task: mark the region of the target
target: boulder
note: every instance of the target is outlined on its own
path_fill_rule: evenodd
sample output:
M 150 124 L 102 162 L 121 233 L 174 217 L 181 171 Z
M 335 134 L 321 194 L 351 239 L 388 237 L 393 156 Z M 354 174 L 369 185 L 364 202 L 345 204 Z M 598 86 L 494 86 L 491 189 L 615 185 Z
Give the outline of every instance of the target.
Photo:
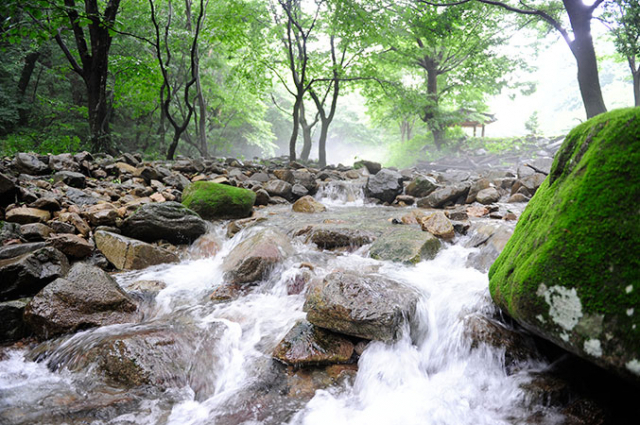
M 378 173 L 382 168 L 381 164 L 376 162 L 365 160 L 361 160 L 354 162 L 353 166 L 354 168 L 355 169 L 366 168 L 368 172 L 372 175 L 374 175 Z
M 288 256 L 294 252 L 288 237 L 275 230 L 268 229 L 260 232 L 237 245 L 227 256 L 224 260 L 223 266 L 224 276 L 226 281 L 232 284 L 248 284 L 257 282 L 265 279 L 273 268 Z
M 524 327 L 585 359 L 640 384 L 640 270 L 640 257 L 637 253 L 640 242 L 640 222 L 638 218 L 638 200 L 640 196 L 640 108 L 613 111 L 599 115 L 578 126 L 569 133 L 557 155 L 550 173 L 522 214 L 513 235 L 489 272 L 491 296 L 496 303 Z
M 143 205 L 132 215 L 123 222 L 121 228 L 123 235 L 148 242 L 154 242 L 160 240 L 165 240 L 174 244 L 190 243 L 207 232 L 207 224 L 199 215 L 178 202 L 163 202 Z
M 354 344 L 345 337 L 324 329 L 319 328 L 306 321 L 302 321 L 295 324 L 278 345 L 274 352 L 274 358 L 286 364 L 295 366 L 318 365 L 325 364 L 344 363 L 349 361 L 354 351 Z
M 64 153 L 57 155 L 49 155 L 49 168 L 54 171 L 64 171 L 79 172 L 80 168 L 74 157 L 69 153 Z
M 255 193 L 249 190 L 205 181 L 194 182 L 185 189 L 182 196 L 182 204 L 194 211 L 206 220 L 218 218 L 243 218 L 251 215 L 256 197 Z
M 317 201 L 311 196 L 307 195 L 297 200 L 292 206 L 292 210 L 296 212 L 305 213 L 317 213 L 326 211 L 326 207 L 321 203 Z
M 478 251 L 470 253 L 465 264 L 469 267 L 472 267 L 483 272 L 487 272 L 493 263 L 502 251 L 513 233 L 513 228 L 510 226 L 491 223 L 475 223 L 469 232 L 473 235 L 465 244 L 467 247 L 478 248 Z
M 376 240 L 371 246 L 369 250 L 369 255 L 375 259 L 399 262 L 406 264 L 415 264 L 423 260 L 433 259 L 441 249 L 442 245 L 439 239 L 427 232 L 423 232 L 416 228 L 405 226 L 399 226 L 388 231 Z
M 48 221 L 51 217 L 51 213 L 48 211 L 39 209 L 23 207 L 18 207 L 20 208 L 15 208 L 6 212 L 5 217 L 6 221 L 11 222 L 22 224 L 36 223 L 40 222 L 44 222 Z
M 77 259 L 81 259 L 90 256 L 93 251 L 94 247 L 92 243 L 81 237 L 74 234 L 65 234 L 52 235 L 48 240 L 49 244 L 69 257 Z
M 428 232 L 437 237 L 445 240 L 452 239 L 455 235 L 455 231 L 451 222 L 442 211 L 437 211 L 420 218 L 419 221 L 423 231 Z
M 18 257 L 0 260 L 0 300 L 15 299 L 22 297 L 28 297 L 34 295 L 54 279 L 64 276 L 69 269 L 69 262 L 64 254 L 52 247 L 44 247 L 32 252 L 26 253 Z
M 483 189 L 477 193 L 476 198 L 477 202 L 482 203 L 480 204 L 488 205 L 499 201 L 501 196 L 497 189 L 494 187 L 488 187 L 490 188 Z
M 388 203 L 392 203 L 398 194 L 402 193 L 403 187 L 401 174 L 395 171 L 388 169 L 382 169 L 377 173 L 369 177 L 365 188 L 365 192 L 368 197 L 375 198 Z
M 466 202 L 466 198 L 471 185 L 467 183 L 460 183 L 458 184 L 444 187 L 436 190 L 424 198 L 419 199 L 417 202 L 417 206 L 423 208 L 440 208 L 457 203 L 461 204 Z
M 282 180 L 271 180 L 265 184 L 264 189 L 270 196 L 278 196 L 290 200 L 292 197 L 292 192 L 293 188 L 292 184 Z
M 7 259 L 17 257 L 29 253 L 36 251 L 46 246 L 46 242 L 32 242 L 30 243 L 21 243 L 4 246 L 0 248 L 0 259 Z
M 82 189 L 86 186 L 86 179 L 84 175 L 80 173 L 71 171 L 59 171 L 53 175 L 53 180 L 57 182 L 62 182 L 69 186 Z
M 65 278 L 58 278 L 36 294 L 26 307 L 24 314 L 25 320 L 39 338 L 43 339 L 88 328 L 113 324 L 129 322 L 135 319 L 133 314 L 137 309 L 136 303 L 122 290 L 111 276 L 99 268 L 83 263 L 76 263 Z
M 367 244 L 371 243 L 377 238 L 369 231 L 355 229 L 351 227 L 330 225 L 320 225 L 313 228 L 307 240 L 312 242 L 320 248 L 329 250 L 339 248 L 355 249 Z
M 295 183 L 292 187 L 292 192 L 293 199 L 297 199 L 305 196 L 309 194 L 309 192 L 305 187 L 300 184 Z
M 136 270 L 145 268 L 154 265 L 178 262 L 180 257 L 165 249 L 134 239 L 110 232 L 99 230 L 94 235 L 96 246 L 115 267 L 120 270 Z
M 73 203 L 79 206 L 93 205 L 98 203 L 98 199 L 97 199 L 91 195 L 86 193 L 82 190 L 73 187 L 69 187 L 66 192 L 67 198 Z
M 2 319 L 0 322 L 0 343 L 8 341 L 13 341 L 21 339 L 25 337 L 30 333 L 28 327 L 23 319 L 23 314 L 26 306 L 30 300 L 30 298 L 22 298 L 22 299 L 0 302 L 0 316 Z
M 425 197 L 434 191 L 439 188 L 438 184 L 436 182 L 432 177 L 421 175 L 417 175 L 409 184 L 405 190 L 405 194 L 419 198 Z
M 15 164 L 17 169 L 21 172 L 26 174 L 35 175 L 40 175 L 47 174 L 50 170 L 47 164 L 39 160 L 37 156 L 33 154 L 25 153 L 15 153 Z
M 336 332 L 361 338 L 388 342 L 399 339 L 402 335 L 407 319 L 410 323 L 417 309 L 418 293 L 413 289 L 390 279 L 375 275 L 366 275 L 350 272 L 335 272 L 329 274 L 322 280 L 315 281 L 309 288 L 303 309 L 307 314 L 307 320 L 316 326 Z

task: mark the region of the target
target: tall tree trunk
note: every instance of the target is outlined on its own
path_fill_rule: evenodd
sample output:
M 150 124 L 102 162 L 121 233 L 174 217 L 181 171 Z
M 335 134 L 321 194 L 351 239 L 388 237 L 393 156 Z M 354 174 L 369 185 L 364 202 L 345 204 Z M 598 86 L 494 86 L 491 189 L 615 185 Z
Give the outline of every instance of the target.
M 302 96 L 297 96 L 294 105 L 292 117 L 293 119 L 293 127 L 291 137 L 289 143 L 289 160 L 292 162 L 296 160 L 296 141 L 297 143 L 299 125 L 300 109 L 302 101 Z
M 319 140 L 318 144 L 319 146 L 319 165 L 322 167 L 326 166 L 327 162 L 326 157 L 326 144 L 330 122 L 327 118 L 321 120 L 321 128 Z
M 312 130 L 317 122 L 317 117 L 312 123 L 308 123 L 306 116 L 305 108 L 303 100 L 300 106 L 300 126 L 302 127 L 303 137 L 303 147 L 300 156 L 301 159 L 307 161 L 309 158 L 312 146 Z
M 179 141 L 182 132 L 176 130 L 173 137 L 172 141 L 167 151 L 167 155 L 166 159 L 169 160 L 173 160 Z
M 563 0 L 564 5 L 569 17 L 574 36 L 574 40 L 570 42 L 570 48 L 577 62 L 578 74 L 578 81 L 580 90 L 587 116 L 587 119 L 607 111 L 602 94 L 599 78 L 597 64 L 597 60 L 591 34 L 591 27 L 592 11 L 590 6 L 586 6 L 582 0 Z
M 93 151 L 98 152 L 111 152 L 111 141 L 108 116 L 109 109 L 106 91 L 107 74 L 105 69 L 98 67 L 95 73 L 90 73 L 85 80 L 87 90 L 88 102 L 88 110 L 91 138 L 91 143 Z
M 37 62 L 41 54 L 38 50 L 30 53 L 25 57 L 23 66 L 18 84 L 19 104 L 18 115 L 19 113 L 19 124 L 23 125 L 27 122 L 29 107 L 24 102 L 27 89 Z
M 444 131 L 438 116 L 438 105 L 439 101 L 438 90 L 438 85 L 437 78 L 439 74 L 435 61 L 430 58 L 425 58 L 427 77 L 427 88 L 428 104 L 425 108 L 425 112 L 423 120 L 427 125 L 433 136 L 435 145 L 437 150 L 441 150 L 444 143 Z

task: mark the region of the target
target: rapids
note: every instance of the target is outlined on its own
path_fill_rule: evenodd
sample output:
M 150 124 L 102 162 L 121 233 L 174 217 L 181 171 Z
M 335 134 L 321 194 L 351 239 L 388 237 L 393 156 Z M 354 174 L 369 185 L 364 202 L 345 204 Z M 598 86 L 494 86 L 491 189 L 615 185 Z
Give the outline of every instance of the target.
M 515 371 L 506 368 L 504 350 L 483 344 L 473 347 L 464 330 L 464 318 L 471 314 L 492 315 L 496 313 L 488 293 L 488 275 L 466 266 L 466 258 L 477 249 L 463 247 L 463 239 L 449 245 L 433 260 L 409 266 L 367 258 L 367 246 L 350 253 L 323 252 L 294 237 L 296 253 L 271 273 L 269 278 L 247 294 L 230 302 L 214 303 L 208 297 L 223 282 L 222 262 L 233 247 L 265 226 L 273 226 L 285 232 L 328 217 L 366 222 L 387 219 L 398 214 L 399 208 L 363 208 L 359 189 L 324 188 L 319 195 L 330 210 L 321 217 L 291 214 L 290 207 L 270 207 L 263 211 L 268 219 L 227 239 L 224 224 L 217 225 L 208 236 L 220 242 L 220 249 L 214 256 L 202 258 L 187 252 L 182 263 L 115 275 L 121 287 L 139 296 L 143 311 L 143 323 L 107 326 L 42 344 L 34 349 L 18 348 L 7 352 L 0 364 L 0 423 L 7 424 L 203 424 L 405 424 L 523 424 L 535 416 L 535 423 L 562 423 L 561 414 L 529 398 L 521 387 L 548 365 L 534 360 L 519 364 Z M 313 265 L 316 278 L 337 269 L 377 273 L 412 286 L 421 293 L 416 325 L 396 344 L 368 343 L 357 364 L 357 374 L 352 368 L 333 380 L 320 373 L 292 370 L 272 360 L 271 353 L 290 328 L 306 315 L 302 310 L 305 294 L 287 295 L 287 286 L 305 262 Z M 185 330 L 184 349 L 189 364 L 181 384 L 162 388 L 143 386 L 130 389 L 119 387 L 101 375 L 86 353 L 101 340 L 133 331 L 163 329 Z M 138 293 L 135 283 L 141 280 L 162 282 L 155 292 Z

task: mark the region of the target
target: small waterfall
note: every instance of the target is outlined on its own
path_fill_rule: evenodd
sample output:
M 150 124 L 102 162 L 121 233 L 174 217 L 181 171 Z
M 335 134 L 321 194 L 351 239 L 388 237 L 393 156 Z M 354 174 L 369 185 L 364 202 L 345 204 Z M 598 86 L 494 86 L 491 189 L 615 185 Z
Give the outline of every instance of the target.
M 363 206 L 365 197 L 364 190 L 366 180 L 362 179 L 350 180 L 346 181 L 334 180 L 324 184 L 321 186 L 315 196 L 317 200 L 330 207 L 343 206 Z

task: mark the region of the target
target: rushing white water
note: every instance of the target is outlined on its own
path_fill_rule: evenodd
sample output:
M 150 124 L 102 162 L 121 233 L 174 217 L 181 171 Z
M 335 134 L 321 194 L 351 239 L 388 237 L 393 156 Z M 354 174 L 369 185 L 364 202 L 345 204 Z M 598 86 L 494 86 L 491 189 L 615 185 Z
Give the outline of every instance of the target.
M 106 418 L 95 417 L 93 424 L 266 424 L 287 422 L 293 424 L 501 424 L 524 423 L 531 415 L 544 411 L 544 423 L 555 423 L 561 417 L 527 401 L 520 386 L 531 379 L 529 373 L 544 366 L 534 362 L 520 367 L 519 373 L 507 374 L 503 350 L 481 344 L 473 349 L 469 336 L 464 333 L 464 318 L 471 314 L 491 314 L 494 309 L 488 295 L 486 274 L 466 267 L 465 262 L 470 250 L 457 245 L 449 246 L 433 260 L 407 266 L 366 258 L 367 246 L 353 253 L 321 252 L 299 240 L 294 241 L 297 253 L 273 271 L 270 278 L 248 294 L 230 302 L 214 304 L 207 297 L 215 288 L 223 284 L 222 264 L 225 257 L 240 241 L 258 231 L 257 227 L 242 231 L 233 238 L 225 240 L 216 256 L 119 275 L 118 282 L 127 290 L 138 280 L 156 280 L 165 285 L 146 308 L 145 321 L 160 324 L 179 318 L 205 330 L 210 324 L 222 324 L 225 330 L 201 372 L 210 374 L 211 387 L 202 392 L 192 385 L 160 392 L 137 393 L 138 401 L 131 409 L 126 405 Z M 312 398 L 288 404 L 287 399 L 270 394 L 267 377 L 274 370 L 271 355 L 276 345 L 297 321 L 306 316 L 302 310 L 304 295 L 287 295 L 287 285 L 305 262 L 312 262 L 317 279 L 337 269 L 380 274 L 416 288 L 422 296 L 418 306 L 417 322 L 401 341 L 391 344 L 371 342 L 359 358 L 357 375 L 328 388 L 318 390 Z M 54 394 L 67 394 L 76 398 L 100 385 L 92 370 L 73 372 L 63 368 L 53 373 L 44 364 L 25 360 L 25 352 L 17 350 L 0 363 L 0 418 L 10 423 L 47 423 L 45 410 L 57 405 Z M 108 330 L 87 330 L 70 338 L 56 349 L 80 349 Z M 25 412 L 31 410 L 42 414 L 30 420 Z M 87 423 L 70 421 L 57 423 Z

